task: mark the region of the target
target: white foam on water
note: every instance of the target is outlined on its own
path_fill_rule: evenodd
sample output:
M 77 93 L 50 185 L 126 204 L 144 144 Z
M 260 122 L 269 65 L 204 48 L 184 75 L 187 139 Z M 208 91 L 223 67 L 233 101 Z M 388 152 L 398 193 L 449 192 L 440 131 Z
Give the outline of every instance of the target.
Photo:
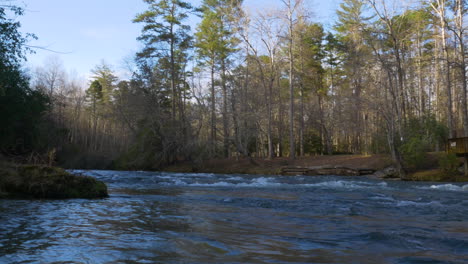
M 443 206 L 440 202 L 436 201 L 426 202 L 422 202 L 408 201 L 402 200 L 404 201 L 398 201 L 397 204 L 398 207 L 415 206 L 421 207 L 428 206 L 432 206 L 441 207 Z
M 387 187 L 387 183 L 384 182 L 376 184 L 370 182 L 350 181 L 337 180 L 335 181 L 329 181 L 312 184 L 305 184 L 302 186 L 311 187 L 325 188 L 336 189 L 351 189 L 349 190 L 358 189 L 365 189 L 374 188 L 378 187 L 383 188 Z
M 229 178 L 228 179 L 228 180 L 233 181 L 241 181 L 245 179 L 241 177 L 231 177 Z
M 451 191 L 457 191 L 459 192 L 468 191 L 468 184 L 466 185 L 460 186 L 453 184 L 443 184 L 441 185 L 432 185 L 429 187 L 423 187 L 420 189 L 430 189 L 434 190 Z
M 175 178 L 171 179 L 173 182 L 167 182 L 161 183 L 162 185 L 175 186 L 181 186 L 204 187 L 273 187 L 287 185 L 276 182 L 274 178 L 267 178 L 261 177 L 253 179 L 249 182 L 238 183 L 234 183 L 225 181 L 226 179 L 216 182 L 211 182 L 207 183 L 199 182 L 189 183 L 181 179 Z M 233 180 L 230 178 L 226 180 Z M 244 180 L 241 177 L 240 180 Z
M 382 201 L 394 202 L 396 200 L 393 197 L 382 195 L 378 196 L 375 196 L 370 198 L 371 200 Z
M 195 186 L 206 187 L 210 186 L 217 187 L 273 187 L 285 185 L 277 182 L 276 183 L 274 178 L 270 178 L 260 177 L 261 178 L 256 178 L 251 180 L 250 183 L 245 182 L 243 183 L 231 183 L 223 181 L 218 182 L 214 183 L 205 184 L 201 183 L 187 184 L 190 186 Z
M 388 187 L 388 184 L 386 182 L 383 182 L 376 184 L 381 187 Z
M 281 178 L 275 177 L 261 177 L 248 179 L 236 176 L 225 178 L 221 178 L 217 181 L 205 180 L 199 178 L 194 180 L 193 177 L 181 177 L 159 176 L 159 178 L 168 180 L 170 181 L 159 183 L 168 186 L 181 186 L 204 187 L 258 187 L 262 188 L 275 187 L 299 187 L 312 188 L 335 189 L 355 190 L 356 189 L 387 188 L 387 183 L 383 182 L 379 183 L 342 180 L 336 180 L 321 182 L 310 184 L 306 184 L 298 182 L 290 183 L 283 183 L 276 181 Z
M 312 184 L 304 184 L 304 186 L 311 187 L 330 188 L 338 188 L 343 189 L 341 188 L 348 189 L 353 189 L 361 187 L 354 182 L 342 181 L 326 181 L 328 182 L 323 182 Z
M 180 180 L 182 179 L 174 178 L 169 179 L 173 182 L 163 182 L 159 183 L 160 185 L 169 186 L 187 186 L 188 184 L 184 181 Z
M 222 181 L 218 182 L 212 183 L 199 183 L 185 184 L 186 186 L 203 187 L 229 187 L 236 186 L 236 184 L 226 182 Z
M 163 173 L 164 176 L 174 177 L 175 178 L 179 177 L 190 178 L 198 177 L 201 178 L 203 177 L 210 178 L 215 176 L 215 174 L 211 173 Z
M 183 177 L 169 176 L 163 176 L 157 175 L 159 176 L 155 176 L 154 178 L 159 179 L 172 179 L 181 178 L 185 178 Z
M 269 177 L 270 178 L 261 177 L 259 178 L 252 179 L 251 184 L 255 185 L 264 186 L 277 185 L 281 185 L 280 183 L 276 182 L 275 183 L 275 178 Z
M 296 181 L 286 183 L 278 182 L 282 177 L 254 177 L 256 178 L 237 176 L 223 176 L 216 179 L 217 175 L 212 173 L 151 173 L 144 175 L 140 172 L 130 172 L 124 175 L 111 171 L 98 171 L 72 170 L 72 172 L 88 175 L 110 177 L 113 181 L 121 177 L 125 179 L 125 176 L 135 179 L 140 178 L 143 180 L 147 179 L 153 184 L 158 184 L 166 186 L 182 186 L 205 187 L 258 187 L 262 188 L 277 187 L 300 187 L 309 188 L 340 189 L 351 190 L 360 189 L 383 188 L 389 187 L 386 182 L 373 182 L 342 180 L 331 180 L 313 183 L 304 183 L 304 176 L 299 176 Z M 468 184 L 466 187 L 468 189 Z

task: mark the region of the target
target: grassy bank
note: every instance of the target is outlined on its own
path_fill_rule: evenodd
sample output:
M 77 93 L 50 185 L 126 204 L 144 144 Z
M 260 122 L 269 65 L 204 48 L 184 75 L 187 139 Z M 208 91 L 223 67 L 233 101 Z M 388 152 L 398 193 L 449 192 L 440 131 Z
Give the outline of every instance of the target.
M 90 198 L 100 198 L 108 196 L 107 187 L 104 183 L 91 177 L 73 175 L 60 168 L 34 165 L 18 165 L 1 161 L 0 166 L 0 198 L 23 198 L 46 199 Z
M 453 174 L 440 169 L 432 169 L 430 170 L 425 170 L 414 172 L 409 174 L 410 179 L 414 181 L 423 181 L 444 182 L 468 182 L 468 177 L 460 173 Z

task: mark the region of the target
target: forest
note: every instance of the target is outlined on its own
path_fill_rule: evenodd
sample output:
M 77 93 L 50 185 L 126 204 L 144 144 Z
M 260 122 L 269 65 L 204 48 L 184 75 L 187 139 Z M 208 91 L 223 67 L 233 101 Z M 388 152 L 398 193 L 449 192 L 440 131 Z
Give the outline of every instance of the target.
M 423 0 L 415 3 L 387 0 L 343 0 L 337 12 L 337 19 L 329 29 L 314 21 L 312 1 L 303 0 L 281 0 L 279 7 L 249 12 L 244 7 L 242 0 L 203 0 L 201 6 L 192 6 L 188 0 L 144 0 L 148 9 L 136 15 L 132 22 L 141 26 L 140 41 L 145 48 L 136 53 L 131 64 L 132 78 L 119 79 L 112 65 L 97 62 L 86 88 L 66 76 L 64 67 L 53 61 L 32 71 L 26 71 L 23 66 L 27 53 L 35 51 L 27 42 L 37 36 L 20 32 L 23 8 L 8 1 L 0 2 L 0 155 L 23 162 L 36 163 L 54 163 L 67 168 L 108 168 L 126 170 L 158 170 L 179 162 L 202 163 L 209 159 L 238 157 L 272 159 L 283 156 L 293 159 L 306 156 L 344 154 L 389 154 L 399 170 L 418 160 L 421 153 L 444 150 L 447 138 L 468 137 L 467 81 L 465 17 L 467 13 L 467 0 Z M 200 23 L 194 26 L 188 23 L 189 16 L 200 16 Z

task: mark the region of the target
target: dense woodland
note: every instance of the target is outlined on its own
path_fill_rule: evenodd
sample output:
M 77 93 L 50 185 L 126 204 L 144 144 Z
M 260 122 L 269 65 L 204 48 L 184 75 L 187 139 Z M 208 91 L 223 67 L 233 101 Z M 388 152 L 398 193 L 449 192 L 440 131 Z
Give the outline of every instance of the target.
M 145 0 L 148 9 L 136 15 L 132 22 L 141 25 L 142 31 L 139 39 L 144 46 L 129 64 L 133 74 L 130 80 L 119 79 L 112 66 L 98 62 L 86 87 L 68 77 L 62 65 L 55 60 L 34 70 L 24 71 L 22 67 L 28 48 L 28 39 L 36 36 L 20 34 L 19 27 L 21 8 L 0 4 L 0 124 L 0 149 L 4 156 L 23 156 L 33 163 L 35 159 L 52 159 L 67 167 L 107 167 L 121 169 L 158 169 L 182 161 L 191 161 L 196 164 L 208 159 L 233 157 L 272 158 L 347 153 L 360 154 L 389 153 L 402 172 L 406 162 L 420 152 L 443 150 L 446 138 L 468 136 L 467 82 L 465 17 L 467 12 L 467 0 L 424 0 L 410 4 L 403 1 L 343 0 L 333 27 L 327 29 L 314 21 L 312 0 L 280 0 L 280 8 L 246 12 L 241 0 L 204 0 L 200 7 L 180 0 Z M 187 21 L 190 16 L 200 16 L 200 23 L 192 28 Z

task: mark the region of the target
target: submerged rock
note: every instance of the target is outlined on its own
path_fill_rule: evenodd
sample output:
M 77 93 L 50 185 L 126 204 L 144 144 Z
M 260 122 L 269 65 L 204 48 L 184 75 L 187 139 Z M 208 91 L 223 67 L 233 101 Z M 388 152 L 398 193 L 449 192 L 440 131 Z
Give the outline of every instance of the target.
M 104 182 L 100 181 L 88 176 L 75 175 L 71 174 L 60 168 L 44 166 L 24 165 L 0 164 L 0 198 L 27 198 L 50 199 L 87 198 L 99 198 L 108 197 L 107 188 Z

